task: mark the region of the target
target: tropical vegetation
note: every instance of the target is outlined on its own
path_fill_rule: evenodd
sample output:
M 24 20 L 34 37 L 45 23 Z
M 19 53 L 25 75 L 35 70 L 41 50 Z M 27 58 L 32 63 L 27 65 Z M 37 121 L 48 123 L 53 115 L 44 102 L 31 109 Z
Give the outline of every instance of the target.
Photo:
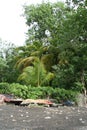
M 58 101 L 62 99 L 70 99 L 74 100 L 75 96 L 78 93 L 87 90 L 87 0 L 66 0 L 66 3 L 58 2 L 54 3 L 46 2 L 42 2 L 41 4 L 33 5 L 24 5 L 24 12 L 23 16 L 25 17 L 27 26 L 28 26 L 28 30 L 26 33 L 27 39 L 26 37 L 25 45 L 16 47 L 11 43 L 9 43 L 0 39 L 0 93 L 12 93 L 17 96 L 24 98 L 45 98 L 49 97 L 52 98 L 56 98 Z

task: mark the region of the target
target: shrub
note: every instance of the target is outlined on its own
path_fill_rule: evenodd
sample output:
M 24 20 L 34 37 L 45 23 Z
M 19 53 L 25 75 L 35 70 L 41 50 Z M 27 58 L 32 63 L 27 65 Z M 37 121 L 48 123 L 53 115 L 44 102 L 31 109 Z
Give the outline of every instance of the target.
M 22 85 L 18 83 L 13 83 L 11 85 L 10 83 L 10 88 L 9 92 L 12 94 L 13 94 L 18 97 L 23 98 L 25 98 L 23 99 L 27 98 L 28 88 L 26 85 Z
M 29 89 L 27 98 L 35 98 L 33 99 L 42 98 L 46 98 L 50 96 L 52 92 L 52 89 L 54 88 L 50 87 L 34 87 L 28 86 L 28 91 Z
M 57 88 L 55 88 L 53 93 L 52 94 L 52 98 L 55 98 L 58 102 L 68 100 L 76 101 L 76 95 L 79 93 L 76 91 L 68 90 Z
M 58 102 L 66 100 L 66 99 L 74 101 L 76 100 L 77 93 L 78 93 L 77 91 L 67 90 L 59 88 L 53 88 L 49 86 L 39 87 L 28 86 L 19 84 L 20 83 L 14 83 L 10 84 L 6 83 L 0 83 L 0 93 L 7 94 L 13 94 L 15 96 L 25 99 L 29 98 L 36 99 L 40 99 L 38 98 L 44 99 L 45 97 L 45 99 L 49 97 L 49 98 L 54 99 L 58 100 L 56 101 Z
M 9 91 L 9 83 L 3 82 L 1 82 L 0 85 L 0 93 L 2 94 L 6 94 L 7 93 L 8 95 Z

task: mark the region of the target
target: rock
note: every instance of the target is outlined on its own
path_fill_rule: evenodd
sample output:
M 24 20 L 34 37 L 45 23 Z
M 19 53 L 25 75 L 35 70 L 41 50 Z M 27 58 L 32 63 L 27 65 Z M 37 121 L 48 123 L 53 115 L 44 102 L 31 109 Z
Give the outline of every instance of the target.
M 45 117 L 45 119 L 52 119 L 50 118 L 52 117 L 49 116 Z
M 64 104 L 62 105 L 67 106 L 74 106 L 75 103 L 69 100 L 66 101 L 62 103 Z
M 65 119 L 66 117 L 66 120 L 69 119 L 66 115 Z

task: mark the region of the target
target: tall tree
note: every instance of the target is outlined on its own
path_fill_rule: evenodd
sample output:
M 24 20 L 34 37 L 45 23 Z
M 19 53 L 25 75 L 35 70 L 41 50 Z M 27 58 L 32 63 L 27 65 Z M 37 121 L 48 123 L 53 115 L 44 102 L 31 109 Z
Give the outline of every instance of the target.
M 11 83 L 12 82 L 16 82 L 17 72 L 15 68 L 14 67 L 15 63 L 14 56 L 16 55 L 14 50 L 15 48 L 14 44 L 11 43 L 6 41 L 0 40 L 0 75 L 1 79 L 0 77 L 0 82 L 7 82 Z
M 48 41 L 50 41 L 50 38 L 56 39 L 55 36 L 56 32 L 57 34 L 59 29 L 60 32 L 60 26 L 62 26 L 62 21 L 66 15 L 67 13 L 67 11 L 65 7 L 64 3 L 59 2 L 57 3 L 46 3 L 42 2 L 44 3 L 37 5 L 25 6 L 25 11 L 24 15 L 27 21 L 26 24 L 27 24 L 29 28 L 28 27 L 27 40 L 27 44 L 33 43 L 33 41 L 40 40 L 41 43 L 42 41 L 42 45 L 47 45 L 52 44 Z M 56 44 L 55 41 L 54 44 Z
M 70 87 L 75 87 L 76 84 L 74 83 L 79 82 L 82 87 L 82 88 L 86 87 L 87 82 L 86 77 L 87 79 L 87 66 L 87 51 L 86 53 L 87 45 L 87 15 L 87 11 L 85 3 L 87 1 L 84 1 L 81 5 L 81 1 L 79 1 L 75 4 L 79 3 L 78 4 L 77 8 L 73 8 L 73 11 L 70 11 L 69 15 L 68 15 L 67 19 L 64 20 L 63 25 L 63 29 L 62 34 L 60 39 L 61 39 L 62 41 L 62 45 L 60 47 L 61 49 L 59 57 L 59 63 L 63 64 L 62 65 L 66 66 L 65 69 L 61 68 L 60 64 L 58 66 L 58 68 L 60 68 L 61 75 L 59 78 L 56 74 L 57 78 L 56 80 L 62 82 L 62 80 L 61 79 L 68 81 L 65 84 L 66 88 Z M 73 78 L 71 79 L 75 79 L 69 82 L 68 77 L 69 73 L 67 74 L 66 75 L 67 79 L 64 77 L 63 76 L 64 75 L 63 71 L 66 72 L 68 71 L 69 67 L 69 65 L 73 73 L 73 74 L 71 77 L 71 72 L 69 77 Z M 66 70 L 67 65 L 68 67 Z M 69 83 L 68 85 L 66 84 Z M 63 41 L 62 39 L 64 39 Z
M 22 83 L 27 84 L 25 85 L 37 86 L 41 86 L 45 84 L 45 85 L 49 85 L 50 79 L 51 81 L 54 75 L 52 73 L 48 73 L 45 68 L 43 64 L 39 59 L 40 58 L 35 57 L 31 57 L 34 59 L 34 63 L 33 61 L 32 66 L 28 66 L 24 68 L 22 73 L 19 75 L 18 80 L 19 81 Z

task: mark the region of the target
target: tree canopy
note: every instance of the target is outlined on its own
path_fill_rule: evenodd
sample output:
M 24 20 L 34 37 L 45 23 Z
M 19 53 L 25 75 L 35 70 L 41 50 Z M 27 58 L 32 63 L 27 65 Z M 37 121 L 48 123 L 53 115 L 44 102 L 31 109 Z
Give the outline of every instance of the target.
M 54 3 L 46 2 L 48 3 L 42 2 L 41 4 L 33 5 L 25 5 L 24 8 L 24 16 L 26 19 L 26 23 L 28 27 L 28 31 L 26 32 L 27 38 L 25 42 L 26 43 L 24 46 L 20 47 L 16 47 L 10 46 L 13 48 L 8 48 L 9 51 L 5 51 L 5 53 L 0 52 L 0 57 L 1 65 L 0 63 L 1 68 L 0 72 L 2 76 L 2 80 L 4 76 L 5 75 L 3 75 L 5 68 L 8 73 L 6 79 L 3 81 L 14 82 L 19 82 L 23 84 L 34 86 L 45 85 L 49 85 L 55 88 L 55 87 L 68 89 L 77 90 L 81 91 L 82 89 L 87 87 L 87 33 L 87 0 L 66 0 L 66 4 L 61 2 Z M 37 61 L 36 59 L 38 59 L 38 63 Z M 14 75 L 14 79 L 12 78 Z

